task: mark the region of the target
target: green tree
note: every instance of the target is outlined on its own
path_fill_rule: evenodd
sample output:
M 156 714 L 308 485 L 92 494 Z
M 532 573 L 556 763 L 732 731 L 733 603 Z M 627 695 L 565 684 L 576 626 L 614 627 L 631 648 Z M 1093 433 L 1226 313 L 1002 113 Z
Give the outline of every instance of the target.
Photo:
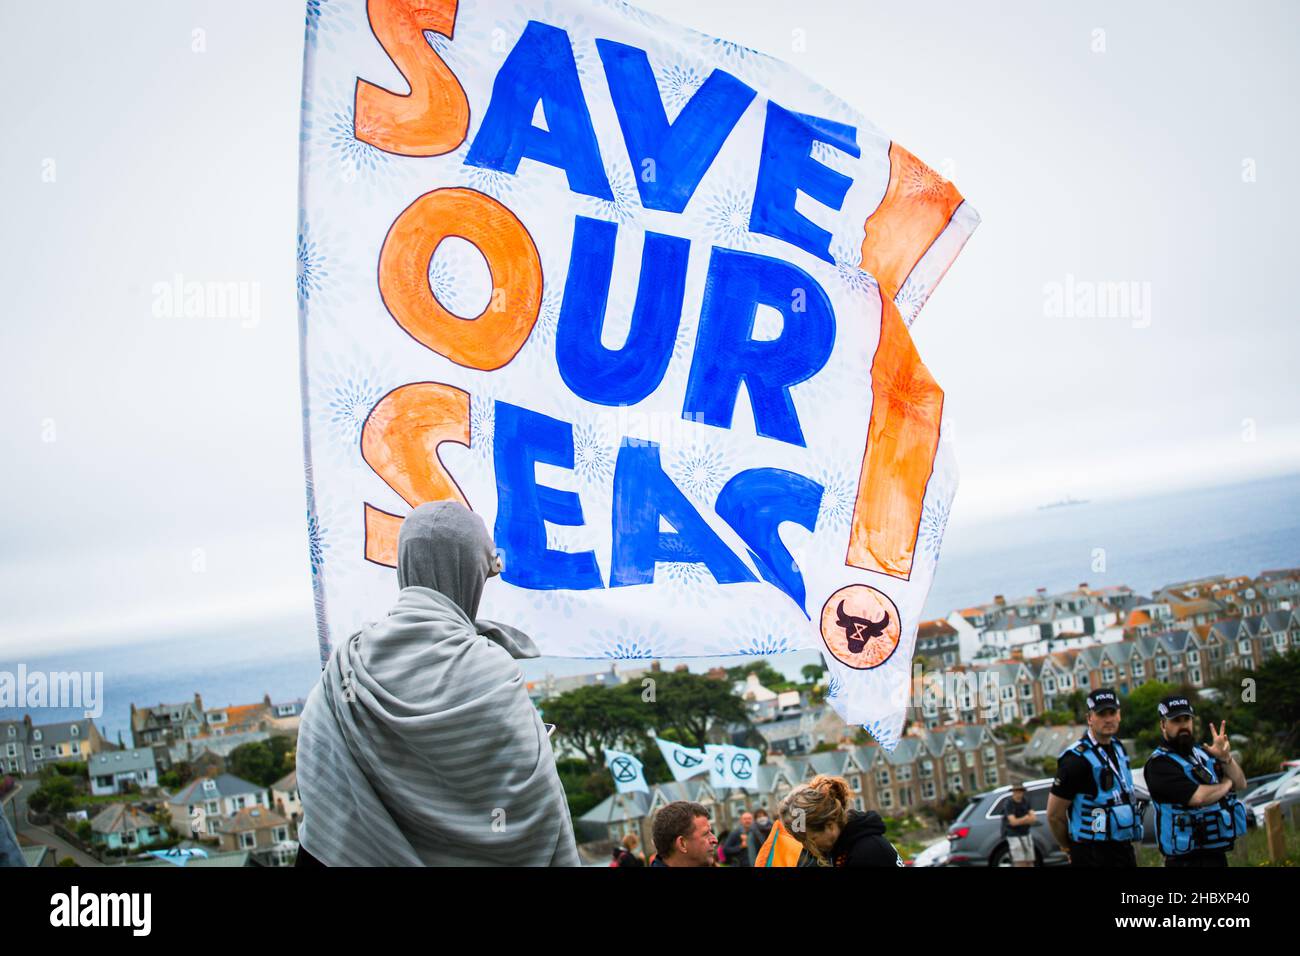
M 1255 672 L 1255 698 L 1263 719 L 1273 731 L 1282 734 L 1285 748 L 1289 753 L 1300 741 L 1300 649 L 1293 649 L 1286 654 L 1273 656 L 1264 660 Z M 1241 698 L 1243 689 L 1239 680 L 1237 691 L 1233 698 L 1234 702 L 1244 704 Z
M 249 742 L 236 747 L 227 758 L 227 766 L 230 773 L 265 787 L 270 786 L 294 768 L 294 739 L 285 735 L 274 735 L 265 740 Z
M 726 672 L 729 683 L 744 683 L 751 673 L 757 675 L 760 684 L 770 690 L 777 691 L 792 689 L 794 685 L 785 676 L 770 665 L 766 659 L 761 658 L 735 667 L 728 668 Z
M 1080 724 L 1086 724 L 1087 712 L 1086 692 L 1081 690 L 1075 690 L 1058 703 L 1071 715 L 1071 723 Z
M 633 745 L 643 743 L 651 725 L 652 709 L 642 698 L 641 684 L 624 684 L 612 687 L 597 685 L 584 686 L 544 701 L 542 705 L 546 721 L 556 725 L 555 735 L 580 753 L 589 766 L 603 768 L 605 750 L 624 744 Z
M 800 670 L 806 684 L 813 685 L 817 683 L 821 679 L 825 672 L 825 668 L 821 665 L 815 664 L 804 665 Z
M 276 763 L 276 775 L 272 783 L 296 768 L 296 737 L 280 734 L 275 734 L 267 741 Z
M 1285 758 L 1285 753 L 1269 743 L 1253 740 L 1238 755 L 1238 759 L 1243 770 L 1247 777 L 1252 777 L 1277 772 Z
M 1120 695 L 1121 723 L 1119 734 L 1121 738 L 1134 739 L 1138 753 L 1130 756 L 1135 758 L 1140 754 L 1148 754 L 1162 743 L 1163 738 L 1159 724 L 1157 706 L 1163 698 L 1180 691 L 1175 685 L 1151 679 L 1133 690 L 1126 696 Z M 1189 696 L 1195 693 L 1191 688 L 1182 688 Z
M 29 801 L 29 806 L 36 812 L 60 816 L 73 809 L 76 800 L 80 794 L 73 780 L 49 768 L 45 768 L 41 775 L 41 784 Z
M 1005 741 L 1012 743 L 1017 742 L 1025 742 L 1029 740 L 1031 734 L 1018 718 L 1002 723 L 998 728 Z
M 254 741 L 237 746 L 227 757 L 227 765 L 229 772 L 240 778 L 265 786 L 274 780 L 275 757 L 265 741 Z
M 1268 657 L 1253 671 L 1236 671 L 1222 676 L 1213 683 L 1220 697 L 1205 707 L 1198 706 L 1198 715 L 1203 712 L 1206 719 L 1227 720 L 1229 733 L 1243 734 L 1270 744 L 1285 753 L 1293 753 L 1300 744 L 1300 686 L 1300 650 L 1292 650 L 1285 654 Z
M 188 761 L 181 761 L 173 764 L 172 770 L 167 773 L 175 775 L 176 781 L 175 787 L 170 789 L 179 789 L 192 781 L 195 777 L 195 770 L 193 764 Z
M 688 746 L 701 747 L 706 741 L 706 732 L 712 723 L 750 723 L 743 701 L 732 693 L 731 683 L 686 671 L 660 673 L 655 686 L 654 702 L 650 705 L 652 725 L 661 729 L 672 729 L 677 741 Z

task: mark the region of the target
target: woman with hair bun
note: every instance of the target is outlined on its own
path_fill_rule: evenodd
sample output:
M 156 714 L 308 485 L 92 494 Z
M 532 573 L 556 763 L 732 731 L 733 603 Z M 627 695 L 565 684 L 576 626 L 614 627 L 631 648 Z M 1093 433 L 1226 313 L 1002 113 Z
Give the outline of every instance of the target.
M 885 835 L 885 824 L 875 811 L 863 812 L 850 808 L 852 793 L 845 778 L 823 774 L 791 791 L 780 803 L 779 814 L 784 829 L 803 845 L 817 865 L 842 867 L 877 866 L 903 866 L 902 860 Z

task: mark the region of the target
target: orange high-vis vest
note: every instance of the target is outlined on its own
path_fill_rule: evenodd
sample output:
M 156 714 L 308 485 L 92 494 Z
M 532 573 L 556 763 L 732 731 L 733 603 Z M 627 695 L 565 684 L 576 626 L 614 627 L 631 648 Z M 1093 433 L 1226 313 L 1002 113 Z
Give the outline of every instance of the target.
M 757 854 L 756 865 L 762 867 L 796 867 L 803 849 L 801 844 L 783 829 L 780 819 L 775 819 L 768 837 Z

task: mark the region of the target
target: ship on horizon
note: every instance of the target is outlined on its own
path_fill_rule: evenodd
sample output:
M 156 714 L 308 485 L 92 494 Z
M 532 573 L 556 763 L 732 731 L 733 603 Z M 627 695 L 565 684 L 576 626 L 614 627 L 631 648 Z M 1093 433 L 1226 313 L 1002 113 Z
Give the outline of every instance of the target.
M 1077 499 L 1067 495 L 1067 497 L 1057 501 L 1045 504 L 1039 506 L 1038 510 L 1044 510 L 1062 507 L 1087 504 L 1089 503 L 1089 499 Z

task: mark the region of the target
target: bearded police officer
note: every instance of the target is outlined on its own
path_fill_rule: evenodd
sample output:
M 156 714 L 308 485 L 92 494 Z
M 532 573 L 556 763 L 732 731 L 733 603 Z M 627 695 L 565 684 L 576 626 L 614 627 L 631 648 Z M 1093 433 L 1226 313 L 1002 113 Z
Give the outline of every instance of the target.
M 1180 694 L 1167 697 L 1158 706 L 1163 744 L 1154 751 L 1145 767 L 1144 778 L 1154 806 L 1157 842 L 1168 867 L 1227 867 L 1227 854 L 1236 838 L 1246 835 L 1246 810 L 1234 792 L 1245 792 L 1245 774 L 1233 756 L 1224 721 L 1217 730 L 1210 722 L 1211 744 L 1199 746 L 1193 740 L 1194 709 L 1188 697 Z
M 1133 842 L 1141 840 L 1143 834 L 1140 816 L 1137 810 L 1128 756 L 1117 736 L 1120 723 L 1119 699 L 1111 688 L 1097 689 L 1088 695 L 1088 732 L 1059 756 L 1056 776 L 1048 798 L 1047 816 L 1053 835 L 1073 866 L 1136 867 L 1136 858 Z

